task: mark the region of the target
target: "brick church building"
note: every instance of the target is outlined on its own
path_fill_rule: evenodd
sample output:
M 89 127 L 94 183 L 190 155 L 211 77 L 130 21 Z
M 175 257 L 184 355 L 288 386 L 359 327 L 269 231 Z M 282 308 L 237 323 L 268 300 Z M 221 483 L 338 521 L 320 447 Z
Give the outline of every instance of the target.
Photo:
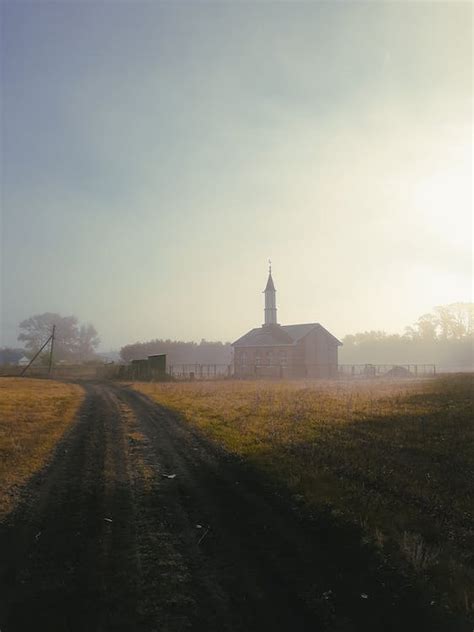
M 233 343 L 234 355 L 234 377 L 311 377 L 328 378 L 337 376 L 338 358 L 338 348 L 342 343 L 318 323 L 309 323 L 289 325 L 280 325 L 277 321 L 276 292 L 270 267 L 265 291 L 265 321 L 262 326 L 251 330 Z

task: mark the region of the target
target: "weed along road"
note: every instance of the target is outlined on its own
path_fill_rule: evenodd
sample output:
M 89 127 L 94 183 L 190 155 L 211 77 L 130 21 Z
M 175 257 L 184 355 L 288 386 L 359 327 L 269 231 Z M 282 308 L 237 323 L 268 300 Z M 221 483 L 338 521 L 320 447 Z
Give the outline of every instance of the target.
M 144 395 L 122 386 L 103 383 L 87 383 L 85 400 L 76 421 L 59 444 L 50 465 L 30 482 L 17 508 L 0 524 L 0 629 L 4 632 L 25 630 L 80 631 L 136 630 L 170 632 L 189 630 L 224 631 L 297 631 L 468 630 L 463 624 L 436 610 L 410 582 L 384 566 L 375 552 L 361 542 L 360 534 L 327 515 L 309 515 L 303 506 L 243 462 L 210 443 L 172 413 L 151 402 Z

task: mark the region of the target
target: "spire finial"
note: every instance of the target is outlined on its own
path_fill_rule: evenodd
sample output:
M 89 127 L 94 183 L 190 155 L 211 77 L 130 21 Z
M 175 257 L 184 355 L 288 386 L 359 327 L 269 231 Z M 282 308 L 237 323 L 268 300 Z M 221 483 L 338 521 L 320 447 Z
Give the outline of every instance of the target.
M 269 266 L 269 273 L 271 276 L 271 261 L 270 259 L 268 260 Z

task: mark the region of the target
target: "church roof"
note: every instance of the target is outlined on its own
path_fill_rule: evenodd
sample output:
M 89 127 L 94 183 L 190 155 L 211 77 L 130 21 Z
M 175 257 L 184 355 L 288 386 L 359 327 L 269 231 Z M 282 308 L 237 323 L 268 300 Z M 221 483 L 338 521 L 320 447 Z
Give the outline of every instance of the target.
M 264 292 L 271 291 L 276 291 L 274 285 L 271 273 L 270 271 L 268 278 L 266 286 Z
M 294 342 L 292 338 L 284 329 L 284 327 L 277 325 L 267 325 L 253 329 L 233 343 L 235 346 L 263 346 L 286 345 L 292 345 Z
M 294 345 L 297 343 L 315 328 L 322 330 L 331 340 L 334 344 L 341 345 L 343 344 L 318 323 L 306 323 L 308 324 L 284 325 L 265 325 L 261 327 L 253 329 L 233 343 L 233 346 L 244 347 L 249 347 L 289 345 Z

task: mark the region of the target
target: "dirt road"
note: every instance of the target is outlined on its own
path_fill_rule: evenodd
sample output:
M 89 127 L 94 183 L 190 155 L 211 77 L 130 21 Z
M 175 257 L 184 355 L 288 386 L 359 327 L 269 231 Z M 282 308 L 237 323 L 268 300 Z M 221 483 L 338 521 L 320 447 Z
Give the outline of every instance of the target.
M 2 632 L 34 630 L 95 632 L 112 630 L 172 632 L 188 630 L 224 631 L 314 631 L 460 630 L 469 629 L 436 611 L 407 581 L 382 566 L 376 555 L 360 542 L 359 534 L 338 525 L 327 516 L 312 516 L 252 469 L 200 437 L 173 414 L 153 404 L 142 395 L 124 387 L 98 383 L 86 385 L 88 396 L 75 425 L 61 443 L 49 467 L 31 482 L 17 511 L 0 527 L 0 628 Z

